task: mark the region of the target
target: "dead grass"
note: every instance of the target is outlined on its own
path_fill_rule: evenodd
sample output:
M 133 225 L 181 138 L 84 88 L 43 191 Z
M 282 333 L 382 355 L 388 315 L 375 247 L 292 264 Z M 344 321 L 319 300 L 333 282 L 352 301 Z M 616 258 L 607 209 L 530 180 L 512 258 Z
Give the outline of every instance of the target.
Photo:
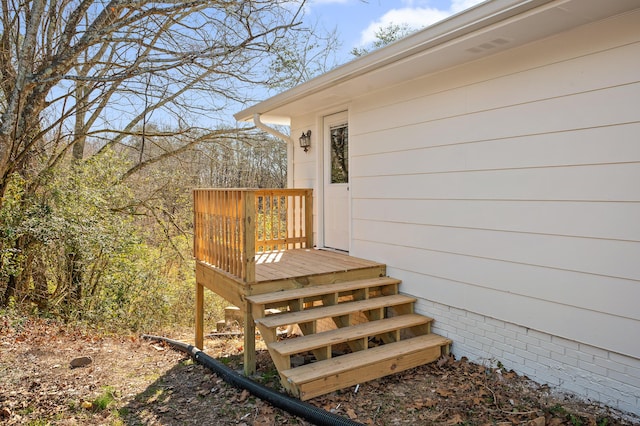
M 309 424 L 304 421 L 271 406 L 246 392 L 234 388 L 184 355 L 158 343 L 143 341 L 135 336 L 105 336 L 44 320 L 4 315 L 0 315 L 0 425 L 172 425 L 195 424 L 252 425 Z M 629 425 L 634 423 L 605 408 L 553 394 L 550 389 L 510 372 L 461 360 L 443 359 L 439 362 L 370 382 L 312 399 L 310 403 L 365 424 L 386 425 L 417 424 L 452 425 L 527 424 L 536 425 Z M 235 338 L 206 340 L 205 351 L 235 369 L 241 368 L 242 341 Z M 278 376 L 266 351 L 258 352 L 258 373 L 254 379 L 268 386 L 279 388 Z M 90 356 L 93 361 L 88 367 L 70 369 L 69 362 L 77 356 Z M 190 333 L 172 335 L 174 339 L 190 340 Z

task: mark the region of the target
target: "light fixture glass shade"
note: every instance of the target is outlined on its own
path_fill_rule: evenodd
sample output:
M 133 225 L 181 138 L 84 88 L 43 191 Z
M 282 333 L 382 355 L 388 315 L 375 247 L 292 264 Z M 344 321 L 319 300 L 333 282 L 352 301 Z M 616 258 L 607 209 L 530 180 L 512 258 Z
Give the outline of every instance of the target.
M 311 129 L 306 132 L 307 133 L 303 132 L 299 139 L 300 147 L 303 148 L 306 153 L 310 147 L 311 143 Z

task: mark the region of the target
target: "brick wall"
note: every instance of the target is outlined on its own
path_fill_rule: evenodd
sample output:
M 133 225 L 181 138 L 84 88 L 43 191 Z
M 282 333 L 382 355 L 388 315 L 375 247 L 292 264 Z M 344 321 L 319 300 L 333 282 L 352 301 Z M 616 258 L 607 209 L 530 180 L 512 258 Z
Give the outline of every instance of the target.
M 631 414 L 640 415 L 640 360 L 520 326 L 433 302 L 420 298 L 415 306 L 417 312 L 434 318 L 433 332 L 447 337 L 453 340 L 452 352 L 458 359 L 463 356 L 475 362 L 499 361 L 508 369 L 527 376 L 540 384 L 547 384 L 560 391 L 573 393 L 582 398 L 600 402 L 606 405 Z

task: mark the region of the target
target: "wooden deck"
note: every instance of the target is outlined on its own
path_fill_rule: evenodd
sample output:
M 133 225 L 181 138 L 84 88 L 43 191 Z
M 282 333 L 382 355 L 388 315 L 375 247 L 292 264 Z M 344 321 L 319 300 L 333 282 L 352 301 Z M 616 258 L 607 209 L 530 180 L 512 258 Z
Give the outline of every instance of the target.
M 335 284 L 354 280 L 386 276 L 386 265 L 373 261 L 352 257 L 345 253 L 314 249 L 293 249 L 256 254 L 255 271 L 256 280 L 248 283 L 245 278 L 241 278 L 202 260 L 196 261 L 196 346 L 202 347 L 204 334 L 204 288 L 211 290 L 241 310 L 245 326 L 245 373 L 252 374 L 255 369 L 255 341 L 253 337 L 255 327 L 251 305 L 246 298 L 252 295 L 262 294 L 321 285 Z
M 256 255 L 255 273 L 256 282 L 246 282 L 241 278 L 202 261 L 196 262 L 196 278 L 198 283 L 211 290 L 242 310 L 247 296 L 310 286 L 336 283 L 365 278 L 384 276 L 386 272 L 386 265 L 372 261 L 349 256 L 348 254 L 316 249 L 296 249 L 263 253 Z
M 194 189 L 194 256 L 196 260 L 196 294 L 195 339 L 197 347 L 202 347 L 204 335 L 204 288 L 209 289 L 239 309 L 244 329 L 244 371 L 246 375 L 254 375 L 256 367 L 255 336 L 257 326 L 280 375 L 283 387 L 292 394 L 305 399 L 433 361 L 449 350 L 450 340 L 430 333 L 431 319 L 414 313 L 414 298 L 399 294 L 400 280 L 386 276 L 386 265 L 335 251 L 313 249 L 313 198 L 311 189 Z M 304 337 L 280 342 L 278 329 L 297 326 Z M 311 353 L 317 362 L 300 366 L 292 364 L 292 357 Z
M 293 280 L 301 278 L 359 270 L 367 268 L 377 268 L 385 266 L 379 263 L 350 256 L 345 253 L 340 253 L 326 250 L 310 249 L 298 249 L 258 254 L 256 261 L 256 279 L 257 285 L 272 281 Z

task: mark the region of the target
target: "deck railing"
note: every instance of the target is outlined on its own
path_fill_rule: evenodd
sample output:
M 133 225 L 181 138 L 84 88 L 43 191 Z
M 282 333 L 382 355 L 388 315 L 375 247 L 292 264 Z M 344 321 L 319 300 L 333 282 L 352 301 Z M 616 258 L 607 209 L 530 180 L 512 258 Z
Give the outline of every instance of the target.
M 194 253 L 196 260 L 202 261 L 237 277 L 246 282 L 255 282 L 255 266 L 256 254 L 265 252 L 301 248 L 311 248 L 313 243 L 312 206 L 312 189 L 195 189 L 194 194 Z

